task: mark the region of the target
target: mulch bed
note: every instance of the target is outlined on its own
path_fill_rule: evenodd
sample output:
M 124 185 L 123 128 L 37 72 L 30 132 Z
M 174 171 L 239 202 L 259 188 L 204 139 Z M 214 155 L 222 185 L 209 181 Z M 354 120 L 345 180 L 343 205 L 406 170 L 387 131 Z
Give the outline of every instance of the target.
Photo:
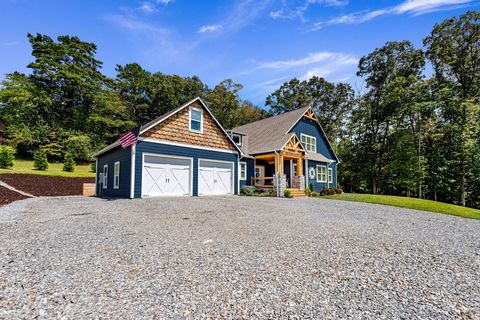
M 7 204 L 15 201 L 24 199 L 29 198 L 16 192 L 10 190 L 6 188 L 0 186 L 0 207 L 1 205 L 5 205 Z
M 83 189 L 83 183 L 95 183 L 95 178 L 75 178 L 51 176 L 46 176 L 22 174 L 0 174 L 0 180 L 10 185 L 19 190 L 37 196 L 57 196 L 78 195 L 82 195 Z M 3 198 L 0 193 L 0 198 Z

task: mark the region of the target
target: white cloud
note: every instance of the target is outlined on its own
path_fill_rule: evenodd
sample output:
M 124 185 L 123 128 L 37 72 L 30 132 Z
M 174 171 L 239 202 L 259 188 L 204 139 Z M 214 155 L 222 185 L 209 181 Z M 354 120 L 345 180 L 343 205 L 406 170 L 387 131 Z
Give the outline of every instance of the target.
M 307 21 L 304 16 L 310 7 L 312 5 L 319 4 L 317 5 L 340 7 L 346 6 L 350 2 L 347 0 L 303 0 L 301 4 L 291 4 L 284 1 L 281 9 L 274 11 L 270 11 L 270 17 L 274 19 L 295 19 L 297 18 L 303 21 Z
M 435 11 L 453 9 L 474 2 L 474 0 L 407 0 L 396 6 L 384 8 L 372 11 L 370 10 L 357 12 L 332 18 L 332 19 L 315 23 L 312 31 L 318 30 L 326 26 L 340 24 L 359 24 L 367 22 L 381 16 L 407 14 L 418 15 L 430 13 Z
M 214 25 L 206 25 L 201 27 L 197 32 L 200 33 L 209 33 L 217 31 L 221 29 L 223 25 L 217 24 Z
M 154 5 L 150 3 L 146 2 L 145 2 L 137 9 L 145 13 L 150 14 L 158 11 Z
M 175 0 L 156 0 L 157 3 L 166 5 L 173 2 Z
M 256 62 L 257 67 L 244 75 L 255 73 L 259 75 L 266 80 L 258 82 L 251 87 L 263 92 L 271 92 L 277 88 L 285 81 L 295 77 L 301 80 L 307 80 L 314 76 L 328 78 L 329 81 L 338 81 L 338 79 L 349 79 L 355 75 L 356 66 L 358 63 L 358 58 L 350 54 L 326 51 L 310 53 L 303 57 L 296 59 L 279 60 L 264 62 Z
M 283 69 L 295 67 L 299 67 L 331 61 L 338 61 L 345 65 L 352 64 L 357 64 L 359 60 L 352 56 L 340 53 L 336 53 L 325 51 L 320 52 L 310 53 L 306 57 L 298 59 L 292 60 L 283 60 L 268 62 L 261 63 L 258 68 L 267 69 Z

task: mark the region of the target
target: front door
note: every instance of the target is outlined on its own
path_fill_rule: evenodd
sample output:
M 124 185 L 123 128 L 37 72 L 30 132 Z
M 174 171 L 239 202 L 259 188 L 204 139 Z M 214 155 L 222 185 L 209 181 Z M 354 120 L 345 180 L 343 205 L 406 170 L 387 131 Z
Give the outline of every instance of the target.
M 259 165 L 255 166 L 255 177 L 258 178 L 264 178 L 265 176 L 265 166 L 262 166 Z M 255 185 L 260 185 L 265 184 L 263 179 L 258 179 L 260 180 L 255 180 Z

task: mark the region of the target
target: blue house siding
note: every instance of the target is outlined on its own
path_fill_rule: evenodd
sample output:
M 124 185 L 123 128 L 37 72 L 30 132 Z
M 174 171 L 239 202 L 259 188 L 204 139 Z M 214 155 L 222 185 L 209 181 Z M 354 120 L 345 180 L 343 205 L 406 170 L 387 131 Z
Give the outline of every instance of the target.
M 126 149 L 119 147 L 97 157 L 97 164 L 96 173 L 97 177 L 96 194 L 100 196 L 115 197 L 130 197 L 130 189 L 131 181 L 130 177 L 131 167 L 131 151 L 130 147 Z M 114 163 L 120 161 L 119 189 L 113 189 L 114 179 Z M 100 173 L 102 173 L 104 165 L 108 165 L 107 189 L 103 189 L 99 183 L 100 179 Z
M 294 132 L 301 140 L 301 133 L 315 137 L 317 142 L 316 146 L 317 152 L 327 157 L 328 158 L 336 161 L 335 155 L 333 151 L 328 144 L 327 139 L 323 134 L 318 123 L 315 121 L 305 118 L 300 119 L 296 125 L 292 128 L 290 132 Z M 318 192 L 327 187 L 331 187 L 336 188 L 337 176 L 337 163 L 331 163 L 328 167 L 333 169 L 333 183 L 321 183 L 316 181 L 316 175 L 314 179 L 308 178 L 309 184 L 313 184 L 313 191 Z M 309 169 L 313 167 L 316 173 L 316 165 L 327 165 L 327 163 L 323 163 L 310 160 L 308 162 L 308 171 L 304 173 L 308 175 Z
M 298 121 L 296 125 L 292 128 L 290 132 L 294 132 L 301 140 L 301 133 L 315 137 L 316 137 L 317 143 L 317 153 L 322 154 L 328 158 L 334 160 L 336 160 L 335 156 L 332 149 L 330 148 L 326 139 L 323 135 L 320 128 L 318 123 L 316 121 L 310 120 L 306 118 L 302 118 L 302 119 Z
M 142 165 L 143 153 L 152 153 L 157 154 L 193 158 L 193 195 L 198 196 L 198 159 L 204 159 L 234 162 L 234 193 L 238 195 L 238 154 L 226 152 L 223 152 L 201 149 L 200 145 L 198 148 L 179 146 L 148 142 L 146 141 L 138 141 L 136 148 L 135 163 L 135 179 L 134 194 L 135 198 L 139 198 L 143 195 L 141 194 L 142 178 Z
M 254 159 L 246 158 L 244 158 L 239 161 L 241 162 L 245 162 L 247 167 L 247 170 L 246 168 L 247 173 L 246 180 L 240 180 L 240 187 L 247 185 L 251 185 L 251 178 L 254 177 L 254 171 L 255 173 L 254 166 Z
M 333 163 L 329 164 L 315 161 L 308 160 L 308 168 L 307 175 L 310 170 L 310 168 L 314 168 L 315 170 L 315 176 L 312 180 L 311 177 L 308 177 L 308 186 L 313 185 L 313 191 L 318 192 L 319 192 L 325 188 L 336 188 L 337 175 L 336 164 L 337 163 Z M 319 165 L 323 165 L 333 169 L 333 181 L 332 183 L 324 182 L 326 183 L 321 182 L 317 182 L 317 177 L 316 166 Z M 327 170 L 327 180 L 328 178 L 328 168 Z

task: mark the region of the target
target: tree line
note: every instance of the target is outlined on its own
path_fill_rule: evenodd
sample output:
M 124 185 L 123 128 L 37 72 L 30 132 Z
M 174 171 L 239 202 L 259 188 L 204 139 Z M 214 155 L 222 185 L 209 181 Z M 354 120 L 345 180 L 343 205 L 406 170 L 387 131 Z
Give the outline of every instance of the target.
M 436 200 L 480 208 L 480 12 L 470 11 L 460 16 L 448 19 L 434 26 L 432 32 L 423 39 L 424 48 L 417 48 L 409 41 L 389 42 L 359 60 L 357 75 L 365 81 L 365 89 L 361 92 L 355 92 L 350 85 L 345 83 L 333 84 L 319 78 L 302 81 L 295 79 L 285 83 L 267 98 L 266 102 L 276 114 L 309 105 L 314 108 L 329 138 L 342 162 L 339 166 L 339 182 L 347 192 L 368 192 L 376 194 L 403 195 Z
M 94 151 L 113 141 L 122 133 L 134 127 L 145 123 L 197 96 L 205 100 L 218 120 L 228 129 L 256 120 L 307 106 L 312 106 L 341 161 L 339 168 L 339 183 L 346 191 L 413 196 L 480 208 L 480 43 L 480 12 L 470 11 L 460 16 L 448 19 L 434 26 L 430 34 L 424 38 L 423 48 L 417 48 L 409 41 L 389 42 L 359 60 L 357 75 L 365 82 L 365 88 L 357 93 L 349 83 L 331 83 L 320 77 L 313 77 L 302 81 L 295 78 L 284 83 L 266 98 L 267 111 L 239 97 L 242 85 L 227 79 L 210 89 L 198 76 L 186 77 L 149 72 L 136 63 L 116 66 L 116 77 L 110 78 L 101 73 L 102 62 L 95 58 L 97 46 L 73 36 L 59 36 L 55 41 L 45 34 L 28 35 L 34 60 L 28 66 L 30 74 L 15 72 L 6 75 L 0 90 L 0 117 L 7 125 L 5 136 L 20 156 L 31 156 L 38 149 L 45 150 L 49 158 L 61 158 L 68 152 L 78 160 L 88 161 Z
M 238 95 L 243 86 L 227 78 L 211 89 L 196 76 L 188 77 L 148 72 L 136 63 L 116 66 L 116 76 L 112 79 L 101 73 L 102 62 L 95 58 L 97 48 L 95 44 L 83 41 L 74 36 L 59 36 L 56 41 L 47 35 L 37 34 L 27 34 L 31 46 L 33 61 L 26 66 L 32 71 L 28 74 L 14 72 L 6 75 L 0 87 L 0 119 L 6 123 L 7 129 L 4 134 L 9 144 L 15 146 L 18 157 L 31 157 L 39 149 L 43 150 L 51 160 L 60 160 L 70 153 L 79 161 L 90 161 L 93 152 L 112 142 L 124 132 L 158 117 L 163 114 L 198 96 L 203 98 L 219 121 L 228 128 L 263 118 L 267 115 L 265 111 L 249 101 L 241 99 Z

